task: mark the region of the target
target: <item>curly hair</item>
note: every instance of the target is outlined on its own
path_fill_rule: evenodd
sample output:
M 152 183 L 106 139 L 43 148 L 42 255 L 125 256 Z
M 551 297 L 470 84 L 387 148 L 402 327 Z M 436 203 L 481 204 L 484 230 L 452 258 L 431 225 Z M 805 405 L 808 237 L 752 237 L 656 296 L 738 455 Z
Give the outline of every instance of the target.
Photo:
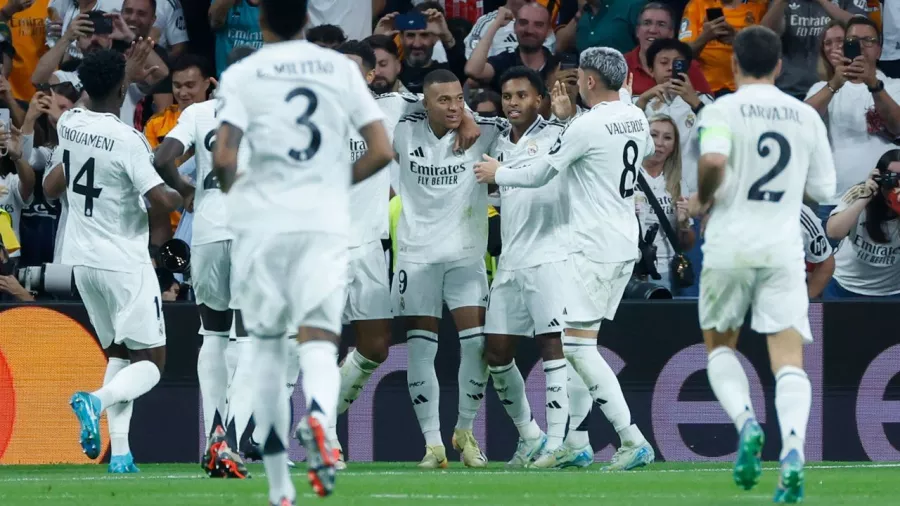
M 126 61 L 124 55 L 114 50 L 97 50 L 86 55 L 78 69 L 78 76 L 82 83 L 83 89 L 93 100 L 103 100 L 120 88 L 125 78 Z

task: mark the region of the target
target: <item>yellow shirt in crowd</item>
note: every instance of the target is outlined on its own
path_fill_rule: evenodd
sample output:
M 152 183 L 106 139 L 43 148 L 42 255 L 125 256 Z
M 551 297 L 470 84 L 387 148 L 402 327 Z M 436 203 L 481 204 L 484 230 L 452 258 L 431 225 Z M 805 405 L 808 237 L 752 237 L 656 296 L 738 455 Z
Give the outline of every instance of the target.
M 144 129 L 144 134 L 152 148 L 156 148 L 161 144 L 165 137 L 176 125 L 181 113 L 180 107 L 175 103 L 161 112 L 156 114 L 149 120 Z M 181 213 L 178 211 L 173 211 L 170 215 L 170 221 L 173 231 L 176 229 L 181 218 Z M 193 154 L 188 153 L 176 161 L 176 165 L 179 165 Z
M 706 10 L 712 8 L 721 8 L 728 24 L 738 31 L 749 26 L 759 24 L 767 11 L 767 0 L 739 0 L 731 7 L 724 6 L 720 0 L 691 0 L 685 8 L 679 33 L 679 39 L 688 43 L 697 39 L 702 31 L 704 23 L 707 19 Z M 733 46 L 713 39 L 704 48 L 697 59 L 701 66 L 703 73 L 714 92 L 724 89 L 735 90 L 734 77 L 731 68 L 731 59 L 733 52 Z
M 46 45 L 46 19 L 48 15 L 48 7 L 50 0 L 36 0 L 30 7 L 12 17 L 7 23 L 12 35 L 13 45 L 16 51 L 11 72 L 8 78 L 15 98 L 19 100 L 29 101 L 36 91 L 31 82 L 32 75 L 41 57 L 48 49 Z M 0 0 L 0 8 L 5 7 L 9 0 Z
M 6 250 L 11 255 L 20 249 L 20 244 L 12 227 L 12 216 L 4 210 L 0 209 L 0 239 Z

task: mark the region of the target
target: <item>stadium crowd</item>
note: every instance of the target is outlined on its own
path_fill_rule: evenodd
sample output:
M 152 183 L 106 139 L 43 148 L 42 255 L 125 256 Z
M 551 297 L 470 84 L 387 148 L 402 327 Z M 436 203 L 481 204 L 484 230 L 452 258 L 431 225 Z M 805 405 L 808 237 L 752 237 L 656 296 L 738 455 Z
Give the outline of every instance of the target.
M 608 46 L 624 53 L 631 75 L 631 98 L 649 117 L 657 153 L 643 162 L 635 210 L 641 227 L 644 259 L 634 277 L 668 291 L 635 283 L 631 297 L 695 296 L 698 288 L 684 272 L 700 272 L 703 225 L 688 218 L 687 199 L 697 191 L 698 112 L 716 98 L 734 91 L 731 42 L 740 29 L 760 23 L 780 33 L 784 49 L 784 69 L 777 83 L 782 90 L 812 105 L 826 120 L 838 173 L 838 191 L 826 205 L 814 205 L 803 215 L 811 297 L 900 297 L 900 203 L 874 190 L 897 182 L 883 174 L 900 170 L 900 4 L 875 0 L 552 0 L 447 0 L 443 2 L 414 0 L 312 0 L 307 40 L 334 49 L 348 41 L 362 40 L 375 50 L 376 62 L 371 88 L 374 93 L 421 93 L 426 73 L 445 68 L 464 81 L 468 106 L 482 116 L 503 116 L 500 77 L 510 69 L 521 65 L 538 71 L 548 90 L 560 85 L 574 107 L 569 116 L 581 111 L 577 88 L 578 53 L 589 47 Z M 143 132 L 152 147 L 158 147 L 186 107 L 212 97 L 230 52 L 238 46 L 260 47 L 262 42 L 255 0 L 212 0 L 211 4 L 173 0 L 0 0 L 0 102 L 9 112 L 0 161 L 0 231 L 11 258 L 0 278 L 0 295 L 6 300 L 32 300 L 34 296 L 16 280 L 15 269 L 58 261 L 57 230 L 63 218 L 60 202 L 43 197 L 41 183 L 57 141 L 56 120 L 83 96 L 76 70 L 83 54 L 110 47 L 127 54 L 129 85 L 119 119 Z M 191 219 L 187 210 L 164 214 L 150 209 L 151 255 L 174 237 L 190 243 Z M 497 191 L 491 194 L 491 238 L 486 258 L 489 274 L 496 268 L 500 251 L 500 199 Z M 160 267 L 158 273 L 164 300 L 191 300 L 190 283 Z M 191 151 L 176 160 L 183 177 L 190 178 L 196 169 Z M 555 119 L 549 92 L 541 110 L 544 118 Z M 392 187 L 397 190 L 399 169 L 393 164 Z M 399 201 L 393 202 L 391 213 L 399 214 Z

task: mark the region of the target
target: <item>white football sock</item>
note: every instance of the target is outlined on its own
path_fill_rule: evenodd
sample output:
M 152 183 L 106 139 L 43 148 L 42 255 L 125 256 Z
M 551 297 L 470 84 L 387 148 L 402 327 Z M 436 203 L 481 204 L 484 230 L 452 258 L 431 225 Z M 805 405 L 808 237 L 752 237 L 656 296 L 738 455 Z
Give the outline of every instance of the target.
M 293 501 L 296 494 L 290 475 L 288 465 L 287 449 L 289 442 L 288 404 L 284 401 L 284 392 L 288 355 L 287 348 L 288 342 L 282 335 L 262 338 L 254 336 L 253 373 L 253 411 L 256 422 L 265 436 L 261 443 L 265 470 L 269 486 L 269 498 L 271 503 L 277 504 L 283 496 Z
M 804 446 L 806 432 L 811 406 L 811 385 L 807 375 L 802 369 L 792 366 L 784 366 L 776 374 L 776 393 L 775 402 L 782 439 L 782 447 L 780 459 L 784 459 L 791 450 L 797 450 L 802 461 L 805 461 Z
M 342 414 L 346 412 L 350 406 L 360 395 L 365 384 L 380 364 L 366 358 L 355 348 L 348 354 L 340 368 L 341 381 L 341 385 L 338 408 L 338 414 Z
M 566 367 L 567 381 L 567 392 L 569 399 L 569 430 L 565 440 L 571 448 L 581 449 L 590 444 L 588 431 L 593 403 L 590 392 L 582 379 L 569 362 Z M 548 444 L 548 448 L 554 448 Z
M 115 403 L 107 408 L 108 427 L 111 446 L 111 456 L 117 456 L 127 455 L 130 451 L 129 440 L 130 422 L 133 409 L 133 401 Z M 130 364 L 129 360 L 114 358 L 109 358 L 103 384 L 105 385 L 111 382 L 114 377 L 122 370 Z
M 286 389 L 285 393 L 289 403 L 292 397 L 298 380 L 299 380 L 301 369 L 299 354 L 299 343 L 291 335 L 287 339 L 289 340 L 287 349 L 288 351 L 288 356 L 286 380 Z
M 407 332 L 408 368 L 408 388 L 416 416 L 426 441 L 426 445 L 433 446 L 443 446 L 440 431 L 439 408 L 439 394 L 440 390 L 434 365 L 438 347 L 437 333 L 419 330 L 412 330 Z
M 126 366 L 113 377 L 111 381 L 93 394 L 101 400 L 101 412 L 116 403 L 131 401 L 150 391 L 160 381 L 160 372 L 156 365 L 149 361 L 142 361 Z
M 226 393 L 229 380 L 225 354 L 229 342 L 227 334 L 214 334 L 210 332 L 203 336 L 203 343 L 198 355 L 197 368 L 202 404 L 205 433 L 209 436 L 215 428 L 215 424 L 226 426 L 227 410 Z
M 540 436 L 541 430 L 533 419 L 530 405 L 525 394 L 525 382 L 514 360 L 510 364 L 494 367 L 489 367 L 490 375 L 493 380 L 494 387 L 502 404 L 518 430 L 521 437 L 526 440 L 531 440 Z
M 548 448 L 556 448 L 561 444 L 565 435 L 565 430 L 569 415 L 569 400 L 567 390 L 567 360 L 565 358 L 542 362 L 546 380 L 546 418 L 547 424 Z
M 340 373 L 337 364 L 338 347 L 333 343 L 325 341 L 307 341 L 299 345 L 298 351 L 302 380 L 303 392 L 306 400 L 308 416 L 315 417 L 323 427 L 328 427 L 332 416 L 336 413 L 340 383 Z
M 630 410 L 626 402 L 617 377 L 610 367 L 600 354 L 597 348 L 596 339 L 565 336 L 564 341 L 564 349 L 567 357 L 583 380 L 591 393 L 595 404 L 599 405 L 604 414 L 619 435 L 622 444 L 638 445 L 644 443 L 645 439 L 637 427 L 632 424 Z
M 708 378 L 712 389 L 716 397 L 728 415 L 733 421 L 738 431 L 742 429 L 745 422 L 751 418 L 755 418 L 750 396 L 749 383 L 745 372 L 733 349 L 726 346 L 716 347 L 709 355 L 707 368 Z
M 487 363 L 484 357 L 484 347 L 485 339 L 482 326 L 459 331 L 460 347 L 460 365 L 458 375 L 458 384 L 459 392 L 457 429 L 472 430 L 474 425 L 474 421 L 483 400 L 489 373 Z
M 255 348 L 251 339 L 243 337 L 230 342 L 226 354 L 233 356 L 233 373 L 228 384 L 227 393 L 228 410 L 227 419 L 227 427 L 229 434 L 229 444 L 233 444 L 238 448 L 231 448 L 239 451 L 240 444 L 253 413 L 253 384 L 255 377 L 253 369 Z M 257 443 L 262 444 L 263 439 L 254 439 Z M 260 431 L 261 438 L 267 436 Z

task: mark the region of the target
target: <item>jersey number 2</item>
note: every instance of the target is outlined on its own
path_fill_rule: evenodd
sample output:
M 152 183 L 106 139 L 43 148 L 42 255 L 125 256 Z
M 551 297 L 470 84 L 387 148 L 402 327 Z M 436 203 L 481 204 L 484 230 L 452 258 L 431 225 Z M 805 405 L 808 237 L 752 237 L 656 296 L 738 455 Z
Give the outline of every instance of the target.
M 94 188 L 94 180 L 95 162 L 94 158 L 89 158 L 75 176 L 72 186 L 73 192 L 85 197 L 84 208 L 84 215 L 88 217 L 92 217 L 93 211 L 93 200 L 99 197 L 103 188 Z M 67 184 L 70 180 L 70 154 L 68 150 L 63 150 L 63 162 Z M 83 177 L 86 179 L 86 184 L 79 184 Z
M 748 199 L 755 201 L 779 202 L 784 195 L 784 191 L 779 191 L 763 190 L 762 186 L 770 182 L 782 172 L 787 166 L 791 157 L 791 148 L 786 138 L 779 133 L 770 131 L 762 134 L 759 139 L 757 149 L 759 155 L 763 158 L 769 157 L 771 153 L 771 147 L 763 145 L 766 140 L 772 139 L 778 144 L 780 152 L 777 160 L 773 168 L 753 183 L 748 192 Z
M 316 154 L 320 147 L 321 141 L 321 133 L 315 124 L 310 121 L 311 115 L 315 113 L 318 105 L 318 99 L 314 92 L 307 88 L 300 87 L 293 90 L 286 97 L 286 102 L 290 102 L 294 99 L 301 96 L 307 98 L 307 107 L 305 112 L 300 116 L 296 120 L 297 125 L 303 126 L 309 130 L 310 136 L 309 146 L 302 150 L 291 148 L 288 155 L 293 159 L 299 162 L 304 162 L 312 158 Z
M 637 172 L 636 164 L 638 160 L 638 147 L 636 141 L 629 140 L 624 147 L 623 158 L 624 169 L 621 176 L 619 190 L 620 194 L 622 198 L 627 198 L 634 195 L 634 187 L 636 182 Z M 629 157 L 629 153 L 633 153 L 633 155 Z

